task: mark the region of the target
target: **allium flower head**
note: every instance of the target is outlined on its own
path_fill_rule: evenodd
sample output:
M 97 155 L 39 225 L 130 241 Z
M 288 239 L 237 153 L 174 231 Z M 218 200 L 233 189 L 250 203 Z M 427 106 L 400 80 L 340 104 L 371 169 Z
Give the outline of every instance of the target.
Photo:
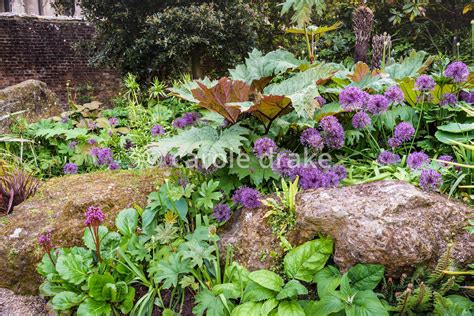
M 444 94 L 443 94 L 439 103 L 441 106 L 445 106 L 452 105 L 456 104 L 457 100 L 457 96 L 455 94 L 451 93 L 446 93 Z
M 169 153 L 162 157 L 161 166 L 166 167 L 175 167 L 176 165 L 176 160 L 175 156 Z
M 421 151 L 419 152 L 413 152 L 408 156 L 407 161 L 407 165 L 412 169 L 419 169 L 429 162 L 429 157 L 425 153 Z
M 474 104 L 474 90 L 469 92 L 462 91 L 460 95 L 462 100 L 468 103 L 473 104 Z
M 434 82 L 433 78 L 428 75 L 420 75 L 422 76 L 418 77 L 415 83 L 415 90 L 424 92 L 428 92 L 434 89 L 435 85 L 435 80 Z
M 388 139 L 388 145 L 392 148 L 396 148 L 402 145 L 403 141 L 395 137 L 393 137 Z
M 85 214 L 86 220 L 84 221 L 84 225 L 87 226 L 98 226 L 103 222 L 105 218 L 105 214 L 102 211 L 100 207 L 99 207 L 92 206 L 88 207 L 86 212 Z
M 90 130 L 94 130 L 98 128 L 97 124 L 95 123 L 97 122 L 89 122 L 88 125 L 88 129 Z
M 312 128 L 307 128 L 301 133 L 300 140 L 303 145 L 311 147 L 317 150 L 322 150 L 324 146 L 323 140 L 320 134 L 316 129 Z
M 361 111 L 355 114 L 352 119 L 352 126 L 357 129 L 363 129 L 371 124 L 371 119 L 368 115 L 367 113 Z
M 213 209 L 213 217 L 219 222 L 224 222 L 229 220 L 231 216 L 231 210 L 229 206 L 225 204 L 217 204 Z
M 288 151 L 282 151 L 277 154 L 277 155 L 275 159 L 272 164 L 272 170 L 277 173 L 283 176 L 289 176 L 292 170 L 296 165 L 294 160 L 291 156 L 291 153 Z
M 335 116 L 325 116 L 319 123 L 321 128 L 323 132 L 322 134 L 325 145 L 333 149 L 341 149 L 344 145 L 345 138 L 343 126 L 339 122 Z
M 111 117 L 111 119 L 110 117 L 108 121 L 110 125 L 110 126 L 114 127 L 118 125 L 119 123 L 119 119 L 115 117 Z
M 381 95 L 372 95 L 369 99 L 367 105 L 367 111 L 371 113 L 372 114 L 380 114 L 386 112 L 389 106 L 389 101 L 385 96 Z
M 453 162 L 454 160 L 452 156 L 448 155 L 440 155 L 442 156 L 438 157 L 438 160 L 449 162 Z M 449 167 L 453 166 L 451 164 L 439 162 L 440 165 L 444 167 Z
M 113 161 L 109 164 L 109 170 L 116 170 L 120 169 L 120 165 L 117 163 L 119 162 Z
M 319 104 L 321 106 L 325 105 L 327 103 L 326 99 L 322 98 L 324 97 L 318 96 L 316 97 L 315 98 L 315 99 Z
M 428 191 L 437 191 L 443 183 L 442 177 L 440 173 L 432 169 L 426 169 L 422 171 L 420 178 L 420 186 L 423 190 Z
M 412 139 L 415 133 L 415 129 L 411 123 L 407 122 L 401 122 L 395 127 L 394 132 L 394 137 L 404 142 Z
M 458 83 L 462 83 L 467 81 L 470 72 L 468 66 L 462 62 L 458 61 L 450 63 L 444 72 L 445 77 L 453 79 L 454 82 Z
M 261 158 L 262 157 L 269 156 L 273 155 L 276 151 L 277 150 L 277 146 L 273 140 L 267 137 L 262 137 L 255 141 L 254 145 L 253 150 L 257 157 Z
M 66 163 L 63 168 L 63 172 L 66 174 L 76 174 L 78 172 L 78 168 L 76 164 L 72 163 Z
M 339 185 L 340 181 L 346 177 L 347 173 L 345 169 L 342 165 L 337 165 L 332 167 L 325 171 L 320 168 L 316 166 L 308 165 L 296 166 L 292 171 L 292 174 L 290 178 L 294 180 L 298 175 L 299 179 L 298 183 L 301 188 L 305 190 L 310 189 L 314 189 L 326 187 L 335 187 Z
M 391 86 L 385 91 L 384 95 L 391 103 L 395 104 L 399 104 L 403 102 L 405 100 L 403 91 L 397 86 Z
M 151 135 L 154 137 L 161 135 L 163 135 L 165 132 L 164 128 L 161 125 L 157 124 L 158 125 L 154 125 L 151 129 Z
M 351 86 L 346 88 L 339 94 L 339 102 L 342 108 L 346 111 L 354 111 L 363 109 L 367 101 L 367 94 L 360 89 L 356 87 Z
M 377 160 L 380 164 L 385 165 L 389 165 L 397 163 L 401 160 L 399 155 L 389 151 L 384 151 L 380 153 Z
M 189 112 L 184 114 L 183 115 L 183 116 L 174 120 L 173 123 L 173 127 L 180 129 L 185 127 L 194 125 L 199 119 L 201 115 L 197 112 Z
M 76 142 L 78 141 L 73 141 L 69 143 L 68 146 L 70 149 L 74 150 L 76 147 L 78 143 Z
M 254 189 L 247 187 L 241 187 L 241 188 L 235 191 L 232 197 L 233 202 L 241 205 L 245 208 L 251 209 L 260 207 L 261 205 L 261 197 L 260 192 L 255 189 Z
M 63 114 L 59 117 L 61 117 L 61 122 L 63 123 L 67 123 L 69 120 L 69 116 L 67 114 Z
M 87 142 L 89 145 L 93 145 L 97 144 L 97 140 L 96 140 L 92 138 L 90 139 L 88 139 Z
M 107 147 L 103 148 L 101 148 L 95 147 L 91 149 L 91 155 L 96 158 L 96 163 L 99 165 L 108 165 L 113 162 L 113 155 L 111 149 Z

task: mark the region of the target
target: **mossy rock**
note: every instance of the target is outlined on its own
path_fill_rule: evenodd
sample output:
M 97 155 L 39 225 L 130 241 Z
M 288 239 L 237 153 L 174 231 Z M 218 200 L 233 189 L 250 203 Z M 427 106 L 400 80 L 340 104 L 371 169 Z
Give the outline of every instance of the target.
M 53 242 L 56 247 L 67 247 L 81 244 L 84 228 L 84 214 L 87 208 L 92 205 L 101 207 L 106 215 L 105 225 L 113 229 L 115 217 L 120 210 L 134 205 L 145 206 L 148 194 L 155 190 L 167 175 L 167 171 L 162 169 L 151 169 L 143 171 L 130 171 L 98 172 L 82 175 L 74 175 L 55 178 L 43 183 L 35 196 L 16 207 L 11 215 L 0 217 L 0 276 L 0 288 L 8 288 L 20 294 L 36 294 L 42 281 L 41 277 L 36 271 L 36 267 L 42 256 L 42 252 L 37 242 L 38 236 L 50 230 L 53 236 Z

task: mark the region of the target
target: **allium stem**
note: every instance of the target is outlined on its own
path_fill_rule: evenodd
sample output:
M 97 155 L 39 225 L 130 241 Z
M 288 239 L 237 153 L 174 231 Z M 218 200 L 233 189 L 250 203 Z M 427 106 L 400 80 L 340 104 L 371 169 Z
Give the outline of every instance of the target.
M 421 121 L 423 116 L 424 110 L 424 93 L 422 93 L 421 102 L 421 110 L 419 115 L 419 119 L 418 121 L 416 130 L 411 143 L 410 146 L 409 150 L 408 155 L 410 154 L 413 148 L 414 142 L 417 136 L 421 125 Z

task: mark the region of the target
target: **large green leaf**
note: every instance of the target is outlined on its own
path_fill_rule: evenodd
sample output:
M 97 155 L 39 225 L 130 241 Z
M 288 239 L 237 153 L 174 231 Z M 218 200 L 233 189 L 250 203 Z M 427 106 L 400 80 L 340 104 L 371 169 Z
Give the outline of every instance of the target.
M 308 291 L 299 281 L 295 280 L 290 280 L 283 288 L 279 293 L 276 298 L 279 300 L 287 299 L 296 298 L 300 295 L 307 295 Z
M 322 14 L 326 7 L 326 2 L 323 0 L 287 0 L 281 4 L 282 8 L 281 15 L 287 14 L 290 10 L 293 10 L 293 14 L 291 19 L 294 24 L 295 22 L 299 28 L 307 24 L 311 21 L 311 17 L 313 13 L 313 6 L 318 16 Z
M 197 315 L 218 316 L 225 315 L 224 310 L 225 307 L 222 302 L 218 295 L 215 295 L 207 289 L 202 289 L 195 297 L 195 301 L 196 305 L 193 309 L 193 313 Z
M 198 103 L 199 102 L 193 95 L 192 90 L 193 90 L 200 87 L 199 86 L 196 81 L 190 81 L 169 89 L 171 91 L 171 95 L 175 96 L 194 103 Z M 203 78 L 205 79 L 200 79 L 199 82 L 209 88 L 216 85 L 218 83 L 217 80 L 211 80 L 207 77 Z
M 277 316 L 305 316 L 305 314 L 304 310 L 299 304 L 297 301 L 288 301 L 286 300 L 279 303 L 278 307 Z
M 127 209 L 125 209 L 121 211 L 120 212 L 117 216 L 117 217 L 115 221 L 117 229 L 125 236 L 129 236 L 134 234 L 138 224 L 138 213 L 135 209 L 131 208 Z
M 91 298 L 87 298 L 79 307 L 77 311 L 77 316 L 106 316 L 111 315 L 112 309 L 111 311 L 111 307 L 108 303 L 96 301 Z
M 249 177 L 253 184 L 256 186 L 260 185 L 264 181 L 272 179 L 278 179 L 278 176 L 274 172 L 269 164 L 262 166 L 261 161 L 254 155 L 252 154 L 248 156 L 249 160 L 247 165 L 247 163 L 241 167 L 236 163 L 231 165 L 229 170 L 229 174 L 234 174 L 238 176 L 239 180 L 242 180 Z
M 316 315 L 321 316 L 334 315 L 339 312 L 343 310 L 345 306 L 343 302 L 340 298 L 335 295 L 330 295 L 323 298 L 319 301 L 310 301 L 305 307 L 305 315 Z
M 297 59 L 293 54 L 285 50 L 279 49 L 271 52 L 265 55 L 263 55 L 261 51 L 254 49 L 245 60 L 245 64 L 238 65 L 235 69 L 229 69 L 230 75 L 233 80 L 241 80 L 261 91 L 262 89 L 270 80 L 274 76 L 295 68 L 307 62 L 306 61 Z
M 342 69 L 341 65 L 330 63 L 321 63 L 315 65 L 303 72 L 298 73 L 287 79 L 281 82 L 272 84 L 266 87 L 264 90 L 264 95 L 284 95 L 291 99 L 293 107 L 300 116 L 312 117 L 317 105 L 315 102 L 314 98 L 319 95 L 318 88 L 318 81 L 323 82 L 331 78 L 337 71 Z
M 54 310 L 59 311 L 66 311 L 80 304 L 84 298 L 84 295 L 81 295 L 77 293 L 68 291 L 63 291 L 54 296 L 52 300 L 51 299 L 51 304 Z
M 267 300 L 271 298 L 274 298 L 276 294 L 275 291 L 271 290 L 256 283 L 251 281 L 247 285 L 244 291 L 242 299 L 242 302 L 259 302 Z
M 87 278 L 90 267 L 86 260 L 80 255 L 70 253 L 72 254 L 63 255 L 59 257 L 56 264 L 56 268 L 59 275 L 65 280 L 73 284 L 78 285 L 84 282 Z
M 364 316 L 362 315 L 371 316 L 388 316 L 389 314 L 375 293 L 370 290 L 365 291 L 360 291 L 356 293 L 352 304 L 345 309 L 347 316 Z
M 269 96 L 264 96 L 257 100 L 255 104 L 249 108 L 246 112 L 250 113 L 261 121 L 268 130 L 273 121 L 277 118 L 288 113 L 292 110 L 291 101 L 288 97 L 282 96 L 271 95 Z
M 284 284 L 284 280 L 277 274 L 271 271 L 267 270 L 256 270 L 258 271 L 251 272 L 248 277 L 250 277 L 248 278 L 261 286 L 274 291 L 279 292 Z
M 471 131 L 471 132 L 463 134 L 455 133 L 451 133 L 439 130 L 435 133 L 435 137 L 441 142 L 450 145 L 456 145 L 459 143 L 466 143 L 470 141 L 474 140 L 474 132 Z
M 321 299 L 331 295 L 332 292 L 336 290 L 336 288 L 340 285 L 341 279 L 341 275 L 338 269 L 333 266 L 328 266 L 316 273 L 314 280 L 316 282 L 318 295 Z
M 247 302 L 237 306 L 237 307 L 232 310 L 231 316 L 243 316 L 256 315 L 260 315 L 262 306 L 263 305 L 262 303 L 254 302 Z
M 89 277 L 88 281 L 89 295 L 93 298 L 98 301 L 104 301 L 109 300 L 111 299 L 110 295 L 104 295 L 103 291 L 106 285 L 109 284 L 114 284 L 114 278 L 109 274 L 102 275 L 96 274 L 94 274 Z
M 326 263 L 333 251 L 333 241 L 329 238 L 321 237 L 321 238 L 307 242 L 295 248 L 288 252 L 284 259 L 284 268 L 287 275 L 293 278 L 309 282 L 313 279 L 315 273 L 322 269 Z
M 357 264 L 348 271 L 348 276 L 351 282 L 351 285 L 354 289 L 362 291 L 367 290 L 373 290 L 379 283 L 382 279 L 384 275 L 384 266 L 375 264 Z
M 149 269 L 149 273 L 153 274 L 156 283 L 159 283 L 163 281 L 163 289 L 168 289 L 173 286 L 175 287 L 177 286 L 179 277 L 183 274 L 190 273 L 191 269 L 190 264 L 188 260 L 180 260 L 178 253 L 173 253 L 165 259 L 160 261 L 158 264 L 152 265 Z
M 399 80 L 403 79 L 407 77 L 416 77 L 426 71 L 431 64 L 434 60 L 434 56 L 428 56 L 428 53 L 421 51 L 417 51 L 412 50 L 406 58 L 401 59 L 398 63 L 394 63 L 385 67 L 384 71 L 389 74 L 391 78 L 395 80 Z
M 444 125 L 438 126 L 438 130 L 439 130 L 452 133 L 464 133 L 469 132 L 474 130 L 474 123 L 458 123 L 455 122 Z

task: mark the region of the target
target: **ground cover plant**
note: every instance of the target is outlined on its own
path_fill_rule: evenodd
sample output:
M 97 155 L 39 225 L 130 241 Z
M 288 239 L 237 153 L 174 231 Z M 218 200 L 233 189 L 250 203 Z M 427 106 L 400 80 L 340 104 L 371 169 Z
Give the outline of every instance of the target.
M 45 254 L 37 270 L 45 278 L 39 292 L 49 300 L 49 307 L 59 314 L 98 315 L 153 315 L 172 315 L 471 315 L 473 310 L 471 280 L 472 266 L 460 268 L 453 259 L 450 245 L 434 269 L 421 266 L 411 275 L 404 274 L 398 279 L 386 277 L 384 267 L 376 264 L 356 264 L 346 271 L 340 271 L 333 261 L 334 240 L 322 234 L 300 245 L 292 245 L 288 237 L 296 223 L 296 195 L 303 190 L 329 188 L 392 179 L 409 182 L 428 192 L 437 192 L 473 205 L 474 77 L 472 67 L 461 61 L 410 50 L 404 58 L 394 59 L 388 37 L 382 37 L 381 55 L 375 68 L 363 62 L 325 62 L 319 59 L 315 44 L 323 35 L 337 30 L 339 24 L 318 28 L 311 28 L 313 11 L 323 10 L 320 1 L 286 1 L 282 7 L 283 14 L 288 14 L 294 27 L 290 33 L 299 35 L 307 49 L 302 58 L 282 48 L 267 53 L 254 49 L 223 77 L 192 80 L 187 75 L 167 85 L 157 79 L 144 84 L 132 73 L 124 77 L 124 90 L 109 109 L 94 101 L 83 104 L 70 103 L 70 109 L 59 116 L 30 124 L 20 118 L 0 141 L 0 210 L 10 212 L 17 196 L 26 198 L 36 190 L 37 183 L 25 173 L 8 182 L 17 166 L 42 179 L 101 170 L 140 169 L 159 166 L 170 171 L 166 180 L 149 195 L 147 204 L 123 210 L 116 216 L 114 228 L 105 226 L 105 214 L 94 204 L 84 211 L 83 246 L 57 248 L 54 232 L 44 231 L 38 242 Z M 250 271 L 233 260 L 233 249 L 220 246 L 219 235 L 236 215 L 264 207 L 266 217 L 283 253 L 275 256 L 279 263 L 273 270 Z M 367 30 L 361 21 L 355 26 L 359 60 L 367 57 Z M 354 19 L 361 20 L 372 13 L 365 7 L 360 7 Z M 472 233 L 472 220 L 465 228 Z

